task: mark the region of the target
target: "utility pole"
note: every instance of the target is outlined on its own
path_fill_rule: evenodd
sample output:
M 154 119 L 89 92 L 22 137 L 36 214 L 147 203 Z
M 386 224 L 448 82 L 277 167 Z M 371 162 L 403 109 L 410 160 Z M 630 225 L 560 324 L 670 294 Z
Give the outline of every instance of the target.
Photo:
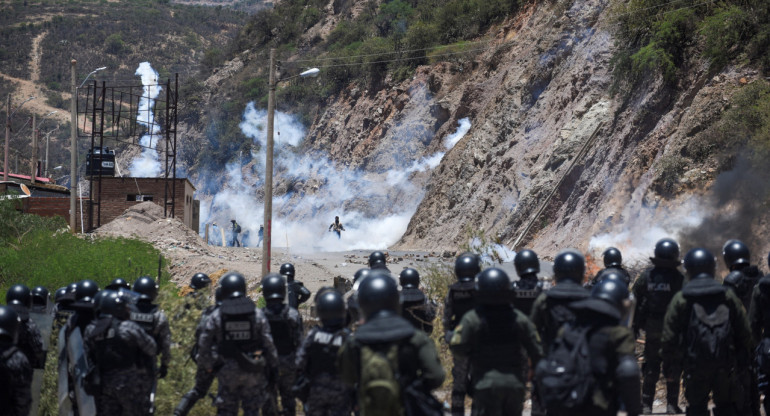
M 9 93 L 7 97 L 7 111 L 6 115 L 5 138 L 4 161 L 4 169 L 3 180 L 8 182 L 9 165 L 8 167 L 9 159 L 9 145 L 11 122 L 10 113 L 11 107 L 11 94 Z
M 50 132 L 46 134 L 45 159 L 44 177 L 49 177 L 48 175 L 48 171 L 49 151 L 49 144 L 50 136 L 51 132 Z M 57 124 L 57 128 L 58 130 L 58 126 Z
M 72 233 L 76 233 L 76 225 L 77 220 L 76 213 L 76 189 L 78 183 L 77 178 L 77 125 L 76 102 L 77 98 L 76 77 L 76 67 L 77 61 L 73 59 L 71 63 L 71 138 L 70 191 L 70 228 Z
M 268 115 L 267 126 L 266 149 L 266 165 L 265 184 L 264 207 L 264 232 L 262 264 L 262 275 L 263 277 L 270 272 L 271 250 L 271 232 L 272 210 L 273 157 L 273 149 L 274 145 L 273 140 L 276 83 L 275 76 L 275 48 L 270 48 L 269 73 Z
M 34 184 L 36 180 L 37 169 L 38 149 L 38 132 L 36 128 L 36 114 L 33 113 L 32 120 L 32 144 L 31 167 L 31 183 Z

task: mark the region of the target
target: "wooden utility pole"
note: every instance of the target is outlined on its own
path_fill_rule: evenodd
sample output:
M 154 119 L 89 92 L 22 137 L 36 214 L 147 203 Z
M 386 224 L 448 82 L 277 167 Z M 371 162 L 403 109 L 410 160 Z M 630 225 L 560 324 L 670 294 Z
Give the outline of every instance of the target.
M 73 59 L 71 62 L 71 117 L 71 140 L 70 187 L 70 228 L 72 233 L 76 233 L 77 218 L 76 213 L 76 195 L 78 183 L 77 172 L 77 118 L 76 107 L 77 103 L 76 72 L 76 67 L 77 61 Z
M 31 177 L 30 181 L 33 185 L 36 180 L 37 169 L 38 149 L 38 132 L 36 122 L 36 114 L 33 113 L 32 120 L 32 144 L 31 167 Z
M 7 97 L 7 109 L 6 116 L 5 137 L 4 160 L 4 167 L 3 180 L 8 182 L 9 165 L 8 167 L 9 159 L 9 149 L 10 131 L 11 123 L 10 125 L 11 105 L 11 94 L 9 93 Z
M 275 48 L 270 48 L 269 73 L 269 83 L 266 143 L 266 162 L 264 206 L 264 232 L 262 264 L 262 275 L 263 277 L 270 272 L 271 250 L 271 232 L 272 210 L 273 157 L 273 142 L 276 82 L 275 65 Z

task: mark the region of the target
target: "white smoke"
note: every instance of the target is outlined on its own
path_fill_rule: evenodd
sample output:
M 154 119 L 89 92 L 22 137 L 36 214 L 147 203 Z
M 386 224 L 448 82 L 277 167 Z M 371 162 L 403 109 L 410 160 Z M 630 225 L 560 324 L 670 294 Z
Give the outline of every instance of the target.
M 305 129 L 293 116 L 277 111 L 275 116 L 274 155 L 274 183 L 280 178 L 294 178 L 291 189 L 285 194 L 273 198 L 272 245 L 279 247 L 287 247 L 301 251 L 341 251 L 359 249 L 384 249 L 396 242 L 404 233 L 424 194 L 424 190 L 416 188 L 409 180 L 411 173 L 429 171 L 438 165 L 446 152 L 441 152 L 413 161 L 408 169 L 374 173 L 338 165 L 325 154 L 297 154 L 295 149 L 305 137 Z M 225 170 L 227 188 L 217 193 L 209 206 L 201 207 L 202 223 L 218 222 L 219 226 L 235 218 L 243 229 L 248 231 L 247 244 L 253 247 L 258 242 L 257 231 L 263 223 L 263 200 L 257 197 L 257 190 L 263 186 L 266 136 L 266 112 L 249 103 L 245 109 L 240 127 L 243 133 L 260 145 L 259 150 L 250 155 L 256 169 L 244 169 L 239 162 L 228 164 Z M 462 119 L 455 133 L 447 137 L 444 145 L 449 151 L 470 128 L 470 120 Z M 341 238 L 327 230 L 338 215 L 344 227 Z M 395 198 L 408 194 L 407 203 L 394 204 Z
M 140 144 L 144 146 L 141 155 L 132 162 L 129 168 L 132 176 L 137 177 L 159 177 L 162 171 L 158 153 L 155 149 L 160 131 L 160 126 L 154 122 L 154 107 L 155 101 L 163 88 L 158 83 L 158 74 L 151 66 L 149 62 L 142 62 L 137 69 L 135 74 L 140 76 L 144 88 L 138 106 L 137 122 L 147 128 L 147 133 L 141 137 Z

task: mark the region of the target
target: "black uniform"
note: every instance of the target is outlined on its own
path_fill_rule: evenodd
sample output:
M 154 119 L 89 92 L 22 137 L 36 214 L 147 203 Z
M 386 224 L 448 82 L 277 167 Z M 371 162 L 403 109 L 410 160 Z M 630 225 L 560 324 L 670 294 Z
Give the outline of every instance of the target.
M 287 301 L 289 306 L 295 309 L 299 308 L 299 305 L 307 301 L 311 297 L 311 292 L 306 288 L 304 286 L 302 282 L 294 280 L 293 279 L 287 282 Z
M 403 288 L 401 292 L 402 296 L 402 316 L 413 324 L 417 328 L 430 335 L 433 330 L 433 321 L 436 316 L 436 311 L 433 305 L 419 288 Z
M 535 301 L 543 290 L 542 282 L 539 281 L 537 275 L 533 273 L 520 276 L 519 280 L 512 283 L 512 287 L 514 294 L 513 304 L 516 308 L 524 313 L 528 318 L 531 313 Z
M 20 349 L 13 345 L 8 343 L 1 343 L 0 348 L 0 415 L 19 416 L 25 416 L 29 414 L 32 401 L 30 388 L 32 381 L 32 376 L 33 370 L 26 356 Z
M 460 281 L 450 285 L 445 303 L 443 319 L 442 318 L 443 326 L 446 332 L 445 339 L 449 344 L 453 335 L 455 329 L 464 315 L 475 307 L 475 282 L 471 280 L 469 281 Z M 453 362 L 452 373 L 453 381 L 451 397 L 453 414 L 464 414 L 464 404 L 466 392 L 468 391 L 469 377 L 468 357 L 460 355 L 453 355 Z
M 300 397 L 305 404 L 305 411 L 307 416 L 346 416 L 350 414 L 353 407 L 355 391 L 343 382 L 336 367 L 336 360 L 340 349 L 352 333 L 346 328 L 332 328 L 316 326 L 310 331 L 297 352 L 296 361 L 297 372 L 308 384 L 306 391 L 307 397 Z
M 757 372 L 758 386 L 760 391 L 766 395 L 763 404 L 766 414 L 770 414 L 770 275 L 761 278 L 752 293 L 752 299 L 748 317 L 753 336 L 753 339 L 756 344 L 756 360 L 755 365 Z
M 555 338 L 559 329 L 563 324 L 574 320 L 574 313 L 569 307 L 570 303 L 587 298 L 590 294 L 587 289 L 571 280 L 563 280 L 547 291 L 540 294 L 532 307 L 530 318 L 540 334 L 544 350 L 548 349 Z
M 296 352 L 303 338 L 303 326 L 301 317 L 296 309 L 284 304 L 280 304 L 276 307 L 269 305 L 262 309 L 269 323 L 271 333 L 278 355 L 278 360 L 280 364 L 276 387 L 281 398 L 282 414 L 292 416 L 296 413 L 295 397 L 292 391 L 296 375 Z M 277 410 L 274 406 L 277 400 L 268 400 L 263 408 L 263 413 L 270 415 L 277 414 Z

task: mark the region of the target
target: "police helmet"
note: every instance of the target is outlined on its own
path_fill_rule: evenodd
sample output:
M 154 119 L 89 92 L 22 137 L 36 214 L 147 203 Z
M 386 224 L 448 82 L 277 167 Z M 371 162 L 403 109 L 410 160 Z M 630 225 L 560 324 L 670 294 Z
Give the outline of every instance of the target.
M 18 313 L 12 308 L 8 306 L 0 306 L 0 340 L 9 343 L 16 343 L 18 337 L 19 327 L 21 322 Z
M 150 301 L 154 301 L 158 294 L 158 285 L 152 277 L 148 276 L 142 276 L 134 283 L 133 287 L 133 291 L 138 293 L 144 297 L 149 298 Z
M 199 272 L 194 275 L 191 279 L 189 286 L 191 288 L 194 290 L 199 290 L 207 287 L 211 284 L 211 280 L 207 274 Z
M 99 291 L 98 284 L 94 281 L 89 279 L 85 279 L 78 282 L 76 287 L 75 296 L 76 301 L 88 302 L 92 302 L 95 296 Z
M 610 247 L 602 253 L 604 266 L 608 268 L 611 267 L 621 267 L 622 263 L 622 256 L 621 251 L 614 247 Z
M 78 282 L 75 282 L 70 284 L 67 287 L 67 293 L 73 298 L 71 299 L 75 299 Z
M 109 315 L 121 320 L 125 320 L 128 319 L 130 314 L 127 300 L 118 292 L 106 289 L 100 299 L 99 306 L 100 313 L 102 316 Z
M 381 267 L 386 266 L 386 258 L 385 254 L 381 251 L 375 251 L 370 254 L 368 261 L 370 268 Z
M 356 271 L 353 278 L 354 283 L 358 283 L 361 279 L 366 277 L 370 274 L 371 270 L 371 269 L 367 268 L 363 268 Z
M 501 269 L 492 267 L 484 270 L 477 276 L 475 285 L 476 293 L 476 300 L 481 304 L 503 304 L 511 302 L 510 290 L 511 284 L 510 280 L 506 272 Z
M 222 299 L 229 299 L 235 292 L 246 293 L 246 281 L 243 275 L 237 272 L 229 272 L 222 277 L 220 281 L 221 293 Z
M 473 281 L 477 274 L 481 272 L 481 261 L 478 255 L 469 252 L 465 252 L 458 256 L 455 262 L 455 274 L 458 280 L 462 282 L 466 282 Z
M 605 278 L 592 288 L 591 296 L 594 298 L 605 300 L 614 306 L 621 314 L 624 313 L 625 307 L 625 301 L 629 296 L 629 291 L 626 284 L 623 280 Z
M 221 286 L 217 286 L 215 290 L 215 302 L 218 306 L 223 300 L 222 292 L 222 288 Z
M 286 277 L 287 281 L 291 282 L 292 281 L 294 280 L 295 274 L 295 268 L 293 264 L 289 263 L 285 263 L 281 265 L 279 270 L 279 274 Z
M 715 275 L 716 267 L 716 260 L 713 254 L 707 250 L 702 248 L 694 248 L 687 253 L 684 258 L 684 267 L 688 277 L 693 278 L 702 274 L 706 274 L 712 277 Z
M 58 289 L 57 289 L 54 295 L 54 301 L 57 303 L 63 301 L 67 293 L 67 287 L 62 287 Z
M 674 240 L 670 238 L 663 238 L 656 243 L 654 250 L 654 257 L 657 259 L 675 261 L 679 260 L 680 253 L 680 249 L 678 243 Z
M 19 305 L 28 308 L 32 307 L 32 295 L 30 289 L 26 286 L 22 284 L 16 284 L 9 288 L 6 294 L 6 304 L 10 305 L 11 304 Z
M 581 283 L 585 273 L 585 260 L 582 254 L 573 249 L 567 249 L 558 253 L 554 260 L 553 268 L 554 274 L 554 278 L 557 283 L 566 280 L 570 280 L 576 283 Z
M 281 300 L 285 299 L 287 290 L 285 278 L 281 275 L 276 273 L 269 273 L 262 279 L 262 291 L 263 295 L 266 300 Z
M 540 263 L 537 254 L 532 250 L 527 249 L 517 252 L 513 261 L 516 272 L 520 276 L 538 273 L 540 272 Z
M 332 289 L 326 291 L 316 299 L 316 311 L 319 318 L 325 326 L 340 326 L 344 323 L 346 308 L 345 302 L 343 296 L 336 290 Z
M 419 288 L 420 276 L 417 270 L 413 268 L 406 268 L 399 274 L 399 282 L 401 287 L 406 288 Z
M 131 285 L 125 279 L 121 278 L 116 278 L 112 280 L 110 284 L 105 287 L 106 290 L 118 291 L 122 289 L 129 290 L 131 290 Z
M 739 240 L 734 239 L 726 242 L 722 252 L 724 261 L 728 268 L 733 268 L 734 266 L 749 265 L 750 261 L 750 252 L 748 247 L 744 243 Z
M 400 308 L 400 301 L 398 289 L 396 282 L 387 271 L 381 270 L 372 270 L 369 276 L 363 279 L 360 284 L 358 290 L 358 297 L 359 307 L 366 319 L 369 319 L 376 314 L 383 311 L 398 313 Z
M 42 286 L 36 286 L 31 290 L 32 298 L 32 304 L 38 306 L 47 306 L 49 299 L 49 293 L 48 289 Z
M 629 283 L 627 275 L 623 274 L 619 269 L 615 268 L 608 268 L 601 271 L 596 282 L 600 282 L 604 280 L 614 280 L 620 282 L 628 288 Z

